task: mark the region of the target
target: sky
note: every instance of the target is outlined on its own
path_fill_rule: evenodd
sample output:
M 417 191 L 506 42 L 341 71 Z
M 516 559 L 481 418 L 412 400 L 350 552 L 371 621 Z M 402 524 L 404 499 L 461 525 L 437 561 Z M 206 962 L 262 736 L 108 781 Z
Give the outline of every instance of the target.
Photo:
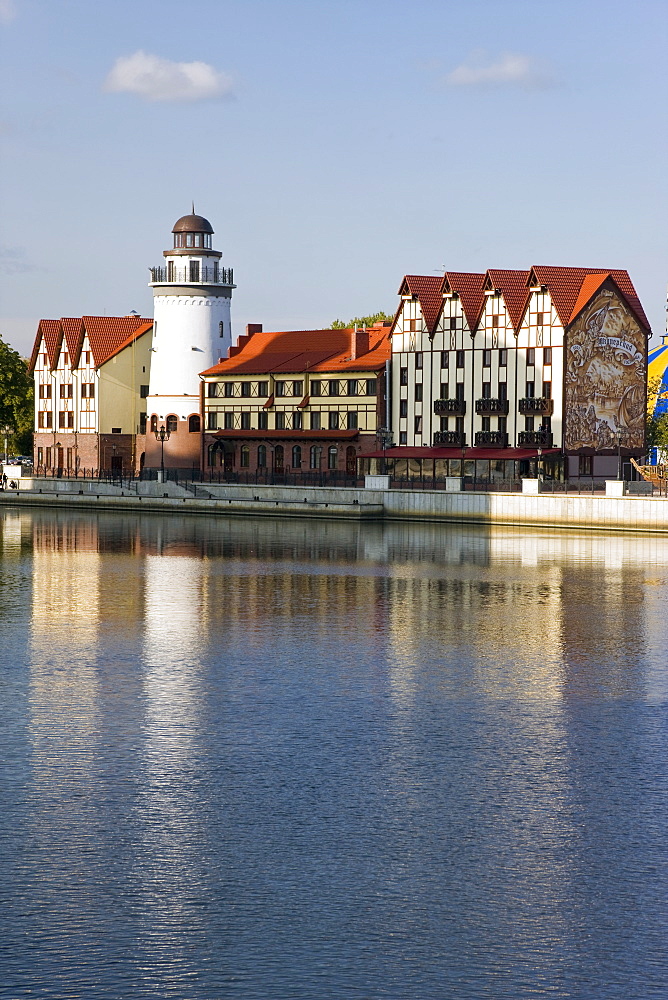
M 380 310 L 393 314 L 402 275 L 554 265 L 628 269 L 657 337 L 664 333 L 667 272 L 668 5 L 665 0 L 459 0 L 197 0 L 106 0 L 0 0 L 0 215 L 0 336 L 24 354 L 29 353 L 39 319 L 86 315 L 153 314 L 148 268 L 162 263 L 176 219 L 194 208 L 213 223 L 215 247 L 236 273 L 231 315 L 235 337 L 252 321 L 268 330 L 317 328 Z

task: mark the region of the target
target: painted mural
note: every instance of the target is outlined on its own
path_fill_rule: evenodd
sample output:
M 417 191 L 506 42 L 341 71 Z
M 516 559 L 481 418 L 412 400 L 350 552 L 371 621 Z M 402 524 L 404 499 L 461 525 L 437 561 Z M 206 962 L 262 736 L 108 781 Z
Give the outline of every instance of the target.
M 564 442 L 566 450 L 589 449 L 616 449 L 618 444 L 617 431 L 621 432 L 621 447 L 642 451 L 644 446 L 646 365 L 647 349 L 646 335 L 628 308 L 616 292 L 610 289 L 602 289 L 568 332 L 565 365 L 565 425 Z

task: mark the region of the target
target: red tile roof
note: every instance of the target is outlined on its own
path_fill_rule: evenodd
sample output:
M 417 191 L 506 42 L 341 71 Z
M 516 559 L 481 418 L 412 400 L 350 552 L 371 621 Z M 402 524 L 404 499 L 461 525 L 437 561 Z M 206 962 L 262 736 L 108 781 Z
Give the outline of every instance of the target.
M 484 302 L 484 289 L 486 275 L 481 273 L 467 273 L 446 271 L 442 283 L 442 292 L 452 291 L 457 293 L 461 301 L 463 310 L 470 330 L 475 330 L 481 314 Z
M 519 329 L 523 314 L 530 294 L 527 283 L 530 272 L 522 270 L 512 270 L 490 269 L 487 273 L 486 287 L 492 289 L 499 289 L 502 294 L 511 322 L 515 331 Z
M 390 326 L 369 327 L 370 350 L 351 361 L 353 330 L 349 329 L 272 332 L 257 332 L 239 338 L 238 344 L 230 349 L 228 358 L 200 374 L 207 375 L 258 374 L 296 374 L 306 372 L 377 371 L 383 368 L 390 355 Z
M 429 334 L 433 336 L 442 305 L 442 288 L 443 278 L 438 276 L 406 275 L 401 284 L 398 295 L 405 295 L 410 294 L 418 299 Z
M 101 317 L 85 316 L 81 318 L 63 318 L 59 320 L 41 320 L 37 331 L 30 363 L 30 371 L 34 370 L 41 343 L 43 338 L 51 369 L 56 366 L 64 337 L 70 357 L 70 367 L 77 367 L 85 333 L 87 332 L 95 366 L 98 367 L 151 328 L 153 324 L 152 320 L 136 316 L 114 317 Z
M 63 334 L 70 358 L 70 364 L 72 368 L 77 368 L 84 337 L 84 327 L 81 318 L 61 318 L 61 322 Z
M 649 331 L 650 326 L 627 270 L 616 269 L 541 266 L 535 266 L 530 270 L 531 284 L 547 286 L 558 315 L 564 327 L 573 322 L 577 315 L 598 290 L 606 277 L 612 278 L 641 325 Z
M 36 365 L 38 356 L 43 340 L 44 350 L 48 356 L 49 364 L 52 369 L 55 365 L 62 335 L 59 320 L 41 320 L 38 325 L 29 366 L 29 370 L 32 372 Z

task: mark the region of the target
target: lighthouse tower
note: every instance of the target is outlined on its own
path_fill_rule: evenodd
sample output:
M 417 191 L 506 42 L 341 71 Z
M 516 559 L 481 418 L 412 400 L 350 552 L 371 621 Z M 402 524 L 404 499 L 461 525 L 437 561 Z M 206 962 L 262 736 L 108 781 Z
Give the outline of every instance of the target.
M 221 252 L 212 248 L 213 228 L 207 219 L 195 214 L 194 212 L 179 219 L 173 227 L 173 248 L 164 251 L 165 265 L 151 269 L 151 285 L 154 297 L 154 323 L 148 398 L 145 467 L 160 467 L 163 446 L 156 436 L 163 425 L 170 438 L 164 441 L 164 463 L 166 468 L 199 468 L 202 414 L 199 373 L 212 366 L 225 356 L 232 342 L 231 323 L 231 297 L 234 286 L 232 269 L 220 266 Z

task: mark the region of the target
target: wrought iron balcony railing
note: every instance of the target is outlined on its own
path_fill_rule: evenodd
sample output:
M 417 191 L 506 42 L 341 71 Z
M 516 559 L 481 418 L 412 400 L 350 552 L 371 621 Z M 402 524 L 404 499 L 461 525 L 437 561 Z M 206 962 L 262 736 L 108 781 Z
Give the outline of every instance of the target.
M 508 399 L 487 398 L 476 399 L 475 408 L 476 414 L 483 415 L 508 414 L 509 410 Z
M 519 399 L 519 412 L 522 414 L 553 415 L 554 403 L 553 399 L 544 397 L 527 397 Z
M 494 447 L 503 448 L 507 447 L 508 441 L 508 434 L 502 431 L 479 431 L 475 433 L 475 447 Z
M 156 267 L 150 268 L 151 278 L 151 284 L 209 284 L 233 286 L 233 268 L 198 267 L 194 268 L 189 266 L 185 268 Z
M 448 414 L 462 416 L 466 414 L 466 400 L 457 398 L 450 398 L 446 399 L 439 399 L 434 401 L 434 414 Z
M 553 447 L 553 432 L 540 429 L 533 431 L 523 431 L 518 433 L 518 447 L 527 446 Z
M 466 447 L 466 436 L 465 432 L 455 431 L 442 431 L 434 433 L 433 440 L 434 446 L 443 446 L 458 447 L 462 448 Z

